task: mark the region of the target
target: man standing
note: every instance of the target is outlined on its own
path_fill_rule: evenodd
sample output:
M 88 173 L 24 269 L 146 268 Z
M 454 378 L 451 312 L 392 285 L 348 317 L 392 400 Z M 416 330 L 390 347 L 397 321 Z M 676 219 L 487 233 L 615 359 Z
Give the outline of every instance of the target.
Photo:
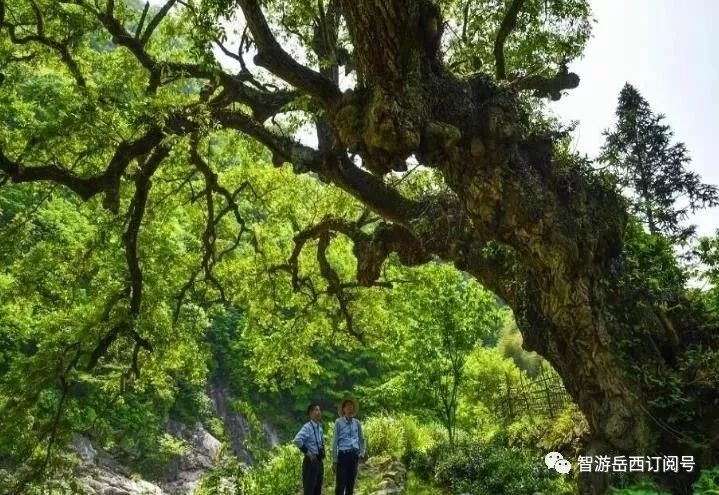
M 353 495 L 359 459 L 365 457 L 366 445 L 360 421 L 354 417 L 359 408 L 356 400 L 352 398 L 347 398 L 341 402 L 340 411 L 340 416 L 335 423 L 332 454 L 333 458 L 333 468 L 336 474 L 336 484 L 335 495 Z
M 293 443 L 304 453 L 303 468 L 303 487 L 304 495 L 321 495 L 324 469 L 323 466 L 323 461 L 325 454 L 324 445 L 323 430 L 320 423 L 322 414 L 319 404 L 310 404 L 307 410 L 309 421 L 303 425 L 293 440 Z

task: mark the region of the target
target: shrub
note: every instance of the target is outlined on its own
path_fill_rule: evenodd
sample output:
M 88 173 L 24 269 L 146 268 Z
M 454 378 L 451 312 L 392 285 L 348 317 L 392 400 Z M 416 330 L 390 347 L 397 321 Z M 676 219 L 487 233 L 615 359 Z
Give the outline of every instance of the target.
M 247 465 L 241 463 L 238 458 L 231 456 L 221 456 L 220 462 L 203 475 L 199 487 L 195 490 L 194 495 L 237 495 L 239 493 L 239 484 L 238 480 L 250 469 Z
M 446 441 L 446 434 L 441 426 L 432 423 L 422 424 L 412 415 L 389 415 L 385 414 L 368 418 L 363 426 L 368 448 L 368 455 L 372 457 L 392 457 L 402 459 L 406 462 L 416 454 L 426 451 L 434 444 Z
M 582 445 L 581 439 L 588 431 L 586 420 L 575 404 L 570 403 L 553 418 L 548 416 L 524 414 L 504 428 L 508 438 L 510 447 L 535 453 L 554 451 L 560 451 L 571 457 L 575 457 L 580 454 Z
M 290 443 L 274 449 L 267 461 L 256 467 L 240 478 L 239 487 L 239 492 L 245 495 L 294 495 L 301 487 L 301 457 L 296 447 Z
M 372 417 L 366 420 L 363 426 L 363 430 L 367 443 L 367 454 L 371 457 L 402 457 L 405 450 L 405 426 L 397 416 L 383 415 Z
M 420 478 L 425 481 L 429 481 L 433 479 L 437 463 L 441 454 L 448 448 L 448 443 L 445 437 L 438 437 L 435 442 L 423 449 L 413 450 L 406 455 L 404 460 L 408 468 L 416 474 Z
M 146 443 L 153 447 L 145 451 L 140 450 L 140 454 L 135 459 L 128 463 L 130 468 L 138 471 L 136 475 L 142 478 L 154 480 L 160 479 L 181 462 L 182 457 L 187 455 L 191 449 L 188 442 L 163 432 L 152 439 L 152 443 Z M 133 449 L 142 449 L 143 443 L 131 445 Z
M 530 458 L 520 451 L 511 449 L 507 446 L 505 437 L 497 437 L 490 442 L 485 444 L 473 443 L 463 443 L 450 450 L 447 445 L 438 452 L 435 470 L 435 481 L 441 486 L 458 493 L 468 492 L 477 495 L 490 495 L 500 493 L 507 495 L 524 495 L 537 492 L 557 495 L 571 493 L 571 489 L 567 481 L 558 474 L 548 470 L 541 457 Z
M 719 465 L 713 468 L 701 471 L 700 476 L 693 485 L 692 493 L 695 495 L 719 495 Z M 659 486 L 649 478 L 620 488 L 612 488 L 610 491 L 611 495 L 669 495 L 669 492 L 661 490 Z
M 694 485 L 694 493 L 698 495 L 719 495 L 719 465 L 709 470 L 702 470 L 699 478 Z
M 270 452 L 263 462 L 251 467 L 238 462 L 235 458 L 229 457 L 223 458 L 221 463 L 205 475 L 198 490 L 196 495 L 228 495 L 232 494 L 253 495 L 293 495 L 301 490 L 301 472 L 302 458 L 294 444 L 286 444 L 277 447 Z

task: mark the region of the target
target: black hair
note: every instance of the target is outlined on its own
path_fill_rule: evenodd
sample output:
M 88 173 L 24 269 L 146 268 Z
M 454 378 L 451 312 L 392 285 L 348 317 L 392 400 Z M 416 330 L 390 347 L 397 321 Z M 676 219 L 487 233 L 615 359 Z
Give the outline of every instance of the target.
M 315 407 L 320 407 L 320 405 L 316 403 L 311 403 L 307 408 L 307 414 L 308 416 Z
M 341 404 L 341 410 L 344 410 L 345 406 L 349 403 L 351 403 L 354 407 L 354 401 L 350 399 L 345 399 Z

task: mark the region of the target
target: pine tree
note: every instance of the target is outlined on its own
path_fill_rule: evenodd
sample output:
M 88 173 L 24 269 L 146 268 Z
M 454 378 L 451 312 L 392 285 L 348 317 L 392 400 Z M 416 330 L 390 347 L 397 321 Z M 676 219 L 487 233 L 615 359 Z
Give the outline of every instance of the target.
M 693 234 L 696 227 L 683 225 L 689 214 L 699 208 L 716 205 L 719 201 L 719 191 L 715 186 L 702 183 L 698 174 L 687 170 L 686 166 L 691 160 L 683 142 L 672 142 L 673 132 L 665 122 L 665 116 L 652 111 L 649 104 L 633 86 L 627 83 L 620 92 L 616 113 L 618 120 L 615 130 L 603 132 L 606 138 L 600 158 L 617 174 L 620 184 L 631 192 L 631 209 L 647 226 L 652 234 L 662 233 L 678 240 L 685 239 Z

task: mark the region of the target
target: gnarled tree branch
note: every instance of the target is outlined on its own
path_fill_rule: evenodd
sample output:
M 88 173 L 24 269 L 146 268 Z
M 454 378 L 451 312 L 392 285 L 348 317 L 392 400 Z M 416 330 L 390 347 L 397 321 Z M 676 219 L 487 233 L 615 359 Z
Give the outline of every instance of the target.
M 289 161 L 297 173 L 313 172 L 319 175 L 324 181 L 332 183 L 356 197 L 374 211 L 388 219 L 401 223 L 414 217 L 420 205 L 402 195 L 382 180 L 356 166 L 344 152 L 334 151 L 323 153 L 288 138 L 275 133 L 254 121 L 245 114 L 219 109 L 213 112 L 214 117 L 226 128 L 237 129 L 261 142 L 274 154 L 274 160 L 278 165 Z
M 86 85 L 86 81 L 70 51 L 68 41 L 58 41 L 47 36 L 45 30 L 45 24 L 42 11 L 35 0 L 31 0 L 31 5 L 35 18 L 35 26 L 36 30 L 35 34 L 18 35 L 16 25 L 6 20 L 6 9 L 4 0 L 0 0 L 0 28 L 6 28 L 12 43 L 22 45 L 35 42 L 45 46 L 58 53 L 62 61 L 75 79 L 78 86 L 84 88 Z
M 132 369 L 139 377 L 139 366 L 137 362 L 137 354 L 141 347 L 151 352 L 153 348 L 151 343 L 139 334 L 134 324 L 140 313 L 142 301 L 143 277 L 139 261 L 138 248 L 138 237 L 148 198 L 152 177 L 161 163 L 168 155 L 170 150 L 166 146 L 158 145 L 143 164 L 135 179 L 135 192 L 129 210 L 129 219 L 128 226 L 123 236 L 123 240 L 128 271 L 128 284 L 127 293 L 130 299 L 129 315 L 118 322 L 105 334 L 95 348 L 90 357 L 87 368 L 92 369 L 107 351 L 112 344 L 124 333 L 129 334 L 135 343 L 133 353 Z
M 249 28 L 253 36 L 258 52 L 255 58 L 255 63 L 267 69 L 279 78 L 317 98 L 327 106 L 332 107 L 341 96 L 341 92 L 334 82 L 317 72 L 299 63 L 281 47 L 273 34 L 257 0 L 238 0 Z
M 167 0 L 150 22 L 147 27 L 143 34 L 141 35 L 140 39 L 143 44 L 147 44 L 147 43 L 155 30 L 171 9 L 178 0 Z
M 536 75 L 519 78 L 512 83 L 515 88 L 522 90 L 533 90 L 535 95 L 539 97 L 548 97 L 555 101 L 561 99 L 561 91 L 578 87 L 580 79 L 577 74 L 569 72 L 565 69 L 552 78 Z
M 501 80 L 506 79 L 506 72 L 504 50 L 504 46 L 507 39 L 511 33 L 516 27 L 518 15 L 526 0 L 513 0 L 508 9 L 502 22 L 496 37 L 494 46 L 495 66 L 496 77 Z
M 106 193 L 105 206 L 113 212 L 117 212 L 119 205 L 119 189 L 121 177 L 131 161 L 150 152 L 154 147 L 158 145 L 164 136 L 163 132 L 157 127 L 150 127 L 144 135 L 133 141 L 125 141 L 119 144 L 106 170 L 101 174 L 89 177 L 83 177 L 75 175 L 62 166 L 54 165 L 27 166 L 12 160 L 0 148 L 0 169 L 15 183 L 42 181 L 49 181 L 61 184 L 71 189 L 83 199 L 87 200 L 102 192 Z

